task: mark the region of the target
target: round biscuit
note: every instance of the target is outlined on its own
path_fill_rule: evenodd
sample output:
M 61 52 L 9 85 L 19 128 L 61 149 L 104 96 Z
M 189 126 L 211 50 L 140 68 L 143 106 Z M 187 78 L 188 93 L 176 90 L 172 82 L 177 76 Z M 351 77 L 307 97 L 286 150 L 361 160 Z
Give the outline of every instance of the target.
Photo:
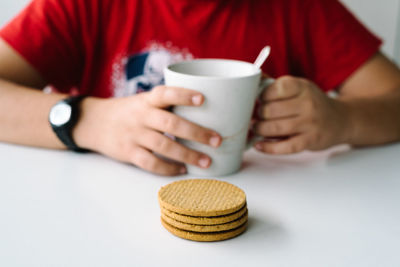
M 161 221 L 163 225 L 168 231 L 174 235 L 184 239 L 202 242 L 205 242 L 220 241 L 232 238 L 237 236 L 241 234 L 246 230 L 247 226 L 247 221 L 242 225 L 232 230 L 220 232 L 215 232 L 203 233 L 187 231 L 179 229 L 169 224 L 162 219 L 161 220 Z
M 161 214 L 161 216 L 164 221 L 172 226 L 177 228 L 183 230 L 194 232 L 219 232 L 231 230 L 236 228 L 242 225 L 247 221 L 248 217 L 248 213 L 247 212 L 239 218 L 231 222 L 225 223 L 226 224 L 208 225 L 202 225 L 190 224 L 178 221 L 171 218 L 164 214 Z
M 182 180 L 171 183 L 161 188 L 158 193 L 159 205 L 171 211 L 184 215 L 195 216 L 203 216 L 205 217 L 227 215 L 233 213 L 241 209 L 246 203 L 246 197 L 244 191 L 237 187 L 229 183 L 217 180 L 205 179 L 192 179 L 188 180 Z
M 183 215 L 169 210 L 163 207 L 161 207 L 161 213 L 162 213 L 173 219 L 184 223 L 202 225 L 213 225 L 222 224 L 226 223 L 231 222 L 241 217 L 246 213 L 247 209 L 247 205 L 246 205 L 238 211 L 237 212 L 226 215 L 210 217 L 193 216 Z

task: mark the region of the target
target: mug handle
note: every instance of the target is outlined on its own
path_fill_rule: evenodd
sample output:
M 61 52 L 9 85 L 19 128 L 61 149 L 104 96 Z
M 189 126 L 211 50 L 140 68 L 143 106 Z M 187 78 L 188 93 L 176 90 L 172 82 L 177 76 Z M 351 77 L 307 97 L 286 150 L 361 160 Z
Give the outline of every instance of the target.
M 264 78 L 266 79 L 262 79 L 259 86 L 258 91 L 256 95 L 256 99 L 255 100 L 270 86 L 275 82 L 275 79 L 271 78 Z M 262 136 L 255 136 L 253 137 L 247 141 L 246 147 L 245 150 L 249 150 L 256 142 L 261 141 L 264 139 Z
M 257 98 L 270 86 L 276 81 L 274 78 L 265 78 L 263 79 L 262 79 L 259 86 L 258 91 L 256 98 Z

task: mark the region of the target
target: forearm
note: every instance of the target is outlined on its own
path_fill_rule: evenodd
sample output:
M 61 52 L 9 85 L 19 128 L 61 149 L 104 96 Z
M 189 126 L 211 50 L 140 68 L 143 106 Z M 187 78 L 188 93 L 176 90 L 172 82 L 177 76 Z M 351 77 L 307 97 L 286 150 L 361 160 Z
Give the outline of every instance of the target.
M 376 97 L 372 99 L 365 98 L 363 99 L 353 99 L 339 98 L 338 101 L 343 108 L 346 124 L 344 132 L 345 136 L 345 142 L 355 146 L 361 146 L 376 145 L 399 141 L 400 139 L 400 92 L 386 96 Z
M 54 134 L 48 121 L 48 115 L 51 107 L 57 102 L 65 97 L 65 95 L 59 94 L 45 94 L 41 91 L 20 86 L 0 79 L 0 142 L 5 142 L 31 146 L 59 149 L 65 148 Z

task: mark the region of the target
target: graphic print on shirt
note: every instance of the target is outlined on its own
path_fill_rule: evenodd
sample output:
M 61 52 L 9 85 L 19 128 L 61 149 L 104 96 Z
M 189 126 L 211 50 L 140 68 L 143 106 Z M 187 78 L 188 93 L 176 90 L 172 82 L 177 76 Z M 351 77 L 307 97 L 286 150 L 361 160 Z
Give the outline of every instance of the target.
M 163 69 L 170 64 L 186 60 L 193 59 L 193 55 L 186 49 L 180 49 L 175 47 L 169 42 L 165 43 L 167 44 L 153 43 L 141 52 L 128 57 L 124 57 L 121 61 L 125 68 L 114 66 L 113 69 L 114 97 L 121 97 L 128 96 L 139 93 L 150 91 L 153 87 L 164 84 L 164 80 Z M 123 73 L 120 72 L 123 69 Z

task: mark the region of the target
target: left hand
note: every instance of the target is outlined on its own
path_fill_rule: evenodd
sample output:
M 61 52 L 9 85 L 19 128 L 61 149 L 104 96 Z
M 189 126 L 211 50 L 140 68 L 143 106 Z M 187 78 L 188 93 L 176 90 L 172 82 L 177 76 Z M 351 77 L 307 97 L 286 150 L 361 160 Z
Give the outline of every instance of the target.
M 264 93 L 261 97 L 261 105 L 258 111 L 258 119 L 254 127 L 255 134 L 265 137 L 265 140 L 255 144 L 256 149 L 263 152 L 271 154 L 290 154 L 300 152 L 304 150 L 321 150 L 337 144 L 343 143 L 345 139 L 346 126 L 346 117 L 344 113 L 344 108 L 339 101 L 328 97 L 324 92 L 313 83 L 305 79 L 288 76 L 284 76 L 276 80 Z

